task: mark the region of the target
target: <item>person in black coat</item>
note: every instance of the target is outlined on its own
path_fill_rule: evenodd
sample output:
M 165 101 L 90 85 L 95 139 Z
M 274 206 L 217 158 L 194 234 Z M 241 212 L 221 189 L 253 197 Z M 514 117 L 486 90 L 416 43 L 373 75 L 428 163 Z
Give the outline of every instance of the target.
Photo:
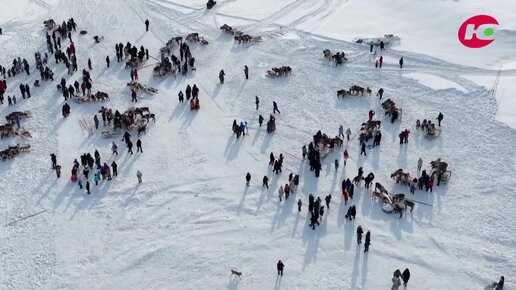
M 148 19 L 146 19 L 145 24 L 146 27 L 146 31 L 149 31 L 149 24 L 150 24 Z
M 440 127 L 441 126 L 441 122 L 443 119 L 443 114 L 440 112 L 437 118 L 438 122 L 438 126 Z
M 130 141 L 128 141 L 127 144 L 128 149 L 128 153 L 133 154 L 132 147 L 133 147 L 133 143 Z
M 403 271 L 402 276 L 403 284 L 406 288 L 408 282 L 410 278 L 410 272 L 408 268 L 407 268 Z
M 142 148 L 142 143 L 140 139 L 138 139 L 136 143 L 137 147 L 137 152 L 139 152 L 143 153 Z
M 113 176 L 117 176 L 117 168 L 118 166 L 116 162 L 114 160 L 111 165 L 113 173 Z
M 188 100 L 190 99 L 192 90 L 190 85 L 188 84 L 185 91 L 186 95 L 186 99 Z
M 268 189 L 269 189 L 268 182 L 269 180 L 267 176 L 264 176 L 263 179 L 263 183 L 262 187 L 264 187 L 264 186 Z
M 368 252 L 370 244 L 370 231 L 368 230 L 365 237 L 365 247 L 364 252 Z
M 361 244 L 362 237 L 363 231 L 362 227 L 359 225 L 357 229 L 357 243 L 360 244 Z
M 329 207 L 331 200 L 331 194 L 325 197 L 326 206 L 329 210 L 330 207 Z
M 88 194 L 90 194 L 90 185 L 89 181 L 86 181 L 86 185 L 85 186 L 87 193 Z
M 249 186 L 251 178 L 251 174 L 248 172 L 246 175 L 246 186 Z
M 366 157 L 367 154 L 366 153 L 366 146 L 365 142 L 362 142 L 361 145 L 361 154 L 360 152 L 361 156 L 363 153 Z
M 284 265 L 280 259 L 277 264 L 277 268 L 278 274 L 279 275 L 283 276 L 283 273 Z
M 275 159 L 273 152 L 271 152 L 270 155 L 270 159 L 269 166 L 274 165 Z
M 52 164 L 52 169 L 56 169 L 55 168 L 57 164 L 57 158 L 55 154 L 53 152 L 51 155 L 50 153 Z

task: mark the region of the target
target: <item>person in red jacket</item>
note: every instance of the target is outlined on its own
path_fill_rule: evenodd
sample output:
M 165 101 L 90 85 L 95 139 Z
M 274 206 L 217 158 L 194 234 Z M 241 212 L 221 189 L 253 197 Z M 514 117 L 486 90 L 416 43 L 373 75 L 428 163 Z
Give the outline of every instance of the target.
M 86 83 L 84 82 L 81 83 L 81 89 L 84 97 L 85 94 L 86 88 Z

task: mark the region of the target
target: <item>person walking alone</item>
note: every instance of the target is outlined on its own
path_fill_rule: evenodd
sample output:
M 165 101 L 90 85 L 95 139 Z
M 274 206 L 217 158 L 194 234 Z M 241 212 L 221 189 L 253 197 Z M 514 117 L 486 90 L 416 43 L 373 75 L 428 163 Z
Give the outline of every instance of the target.
M 260 97 L 256 96 L 255 97 L 256 110 L 260 109 L 259 108 L 259 98 Z
M 246 80 L 250 77 L 248 77 L 249 70 L 247 65 L 245 65 L 244 68 L 244 72 Z
M 273 102 L 273 113 L 274 115 L 277 111 L 280 115 L 281 112 L 279 111 L 277 103 L 274 101 Z
M 249 186 L 250 184 L 251 178 L 251 174 L 248 172 L 247 171 L 246 178 L 246 186 Z
M 443 114 L 440 112 L 437 118 L 438 122 L 438 126 L 440 127 L 441 126 L 441 122 L 443 119 Z
M 138 183 L 141 184 L 142 182 L 142 172 L 139 170 L 137 170 L 137 175 Z
M 146 30 L 147 31 L 149 31 L 149 25 L 150 23 L 148 19 L 147 18 L 145 22 Z
M 399 61 L 400 69 L 404 68 L 403 67 L 404 61 L 402 56 Z

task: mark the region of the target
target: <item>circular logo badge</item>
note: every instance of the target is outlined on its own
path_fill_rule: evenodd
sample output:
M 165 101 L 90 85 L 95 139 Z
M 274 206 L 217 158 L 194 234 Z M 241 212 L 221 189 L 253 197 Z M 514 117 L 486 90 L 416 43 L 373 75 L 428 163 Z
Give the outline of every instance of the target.
M 460 27 L 458 31 L 458 37 L 460 42 L 465 46 L 471 48 L 481 48 L 486 46 L 493 42 L 494 40 L 495 29 L 499 24 L 497 20 L 491 16 L 487 15 L 476 15 L 466 20 Z

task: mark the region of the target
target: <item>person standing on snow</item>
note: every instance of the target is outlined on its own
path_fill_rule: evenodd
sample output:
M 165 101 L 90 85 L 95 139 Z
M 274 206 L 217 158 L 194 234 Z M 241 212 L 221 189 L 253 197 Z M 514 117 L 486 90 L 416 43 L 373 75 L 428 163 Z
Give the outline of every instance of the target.
M 145 23 L 146 29 L 146 31 L 149 31 L 149 25 L 150 23 L 148 19 L 146 19 L 144 23 Z
M 343 139 L 345 138 L 344 133 L 343 125 L 340 125 L 339 128 L 339 133 L 338 137 L 341 137 L 341 135 Z
M 298 212 L 302 211 L 301 210 L 302 204 L 302 200 L 300 199 L 298 199 L 298 204 L 297 202 L 298 208 Z
M 57 178 L 59 178 L 61 174 L 61 167 L 60 165 L 56 165 L 55 167 Z
M 276 102 L 274 100 L 273 102 L 273 113 L 274 115 L 276 111 L 279 113 L 281 113 L 278 108 L 278 106 Z
M 402 69 L 404 62 L 403 57 L 401 57 L 399 61 L 400 69 Z
M 284 195 L 284 190 L 282 185 L 281 184 L 278 191 L 280 203 L 282 201 L 283 193 Z
M 356 232 L 357 232 L 357 243 L 360 244 L 361 244 L 362 237 L 363 231 L 362 227 L 360 226 L 362 225 L 359 225 Z
M 402 276 L 403 284 L 406 288 L 408 282 L 410 278 L 410 272 L 408 268 L 407 268 L 403 271 Z
M 303 145 L 302 148 L 302 152 L 303 160 L 304 160 L 307 154 L 307 149 L 306 145 Z
M 116 162 L 114 160 L 111 165 L 113 173 L 113 176 L 117 176 L 117 168 L 118 166 Z
M 504 284 L 504 276 L 501 276 L 499 282 L 497 283 L 496 284 L 495 290 L 503 290 Z
M 418 173 L 420 172 L 423 164 L 423 161 L 421 157 L 418 159 L 417 165 L 417 169 Z
M 52 169 L 56 169 L 55 168 L 57 164 L 57 158 L 55 154 L 53 152 L 51 155 L 50 153 L 52 164 Z
M 260 109 L 259 108 L 259 98 L 260 97 L 256 96 L 255 97 L 256 110 Z
M 366 146 L 365 142 L 362 142 L 361 145 L 361 151 L 360 155 L 365 154 L 363 155 L 367 156 L 366 151 Z
M 89 181 L 86 181 L 86 183 L 85 187 L 88 195 L 90 194 L 90 185 Z
M 370 231 L 368 230 L 365 237 L 365 247 L 364 252 L 368 252 L 370 244 Z
M 440 127 L 441 126 L 441 122 L 443 119 L 443 114 L 440 112 L 437 118 L 438 122 L 438 126 Z
M 88 62 L 87 62 L 89 70 L 92 70 L 92 64 L 91 59 L 88 59 Z
M 137 175 L 138 183 L 140 183 L 141 185 L 142 181 L 142 172 L 139 170 L 137 170 Z
M 136 90 L 132 89 L 131 90 L 131 98 L 132 96 L 131 102 L 137 102 L 137 95 Z
M 283 262 L 280 259 L 277 264 L 277 268 L 278 274 L 279 275 L 283 276 L 283 272 L 284 266 Z
M 111 149 L 112 151 L 112 155 L 114 154 L 118 155 L 117 146 L 115 142 L 113 140 Z
M 128 153 L 133 154 L 132 147 L 133 147 L 133 143 L 130 141 L 128 141 L 127 144 L 128 149 Z
M 244 70 L 246 81 L 248 78 L 248 76 L 249 70 L 247 65 L 244 66 Z
M 383 60 L 383 56 L 380 56 L 379 61 L 379 68 L 382 68 Z
M 351 131 L 349 127 L 346 131 L 347 140 L 350 141 L 350 139 Z
M 181 90 L 178 94 L 178 98 L 180 103 L 183 103 L 184 101 L 184 95 L 182 91 Z
M 94 119 L 95 129 L 97 130 L 99 126 L 99 120 L 97 116 L 98 115 L 94 115 Z
M 383 41 L 380 41 L 380 50 L 385 50 L 385 45 Z
M 259 123 L 260 128 L 261 127 L 263 123 L 264 119 L 262 115 L 260 114 L 258 119 Z
M 262 187 L 267 187 L 265 188 L 269 189 L 268 182 L 269 180 L 267 176 L 264 176 L 263 179 L 263 183 Z
M 375 114 L 374 110 L 370 110 L 368 113 L 369 121 L 372 121 L 372 117 L 373 118 Z
M 246 178 L 246 186 L 249 186 L 251 179 L 251 174 L 248 172 L 247 171 Z
M 383 96 L 384 91 L 383 88 L 380 88 L 377 93 L 377 97 L 378 95 L 380 100 L 381 100 Z
M 224 84 L 224 80 L 225 74 L 224 70 L 222 70 L 219 72 L 219 76 L 220 84 Z
M 142 148 L 142 143 L 141 139 L 138 139 L 136 143 L 137 147 L 137 152 L 143 153 Z
M 399 275 L 394 275 L 392 279 L 391 280 L 393 284 L 392 285 L 391 290 L 398 290 L 401 285 L 401 281 Z
M 332 197 L 330 193 L 329 195 L 325 197 L 326 206 L 329 210 L 330 207 L 329 206 L 331 201 L 331 197 Z

